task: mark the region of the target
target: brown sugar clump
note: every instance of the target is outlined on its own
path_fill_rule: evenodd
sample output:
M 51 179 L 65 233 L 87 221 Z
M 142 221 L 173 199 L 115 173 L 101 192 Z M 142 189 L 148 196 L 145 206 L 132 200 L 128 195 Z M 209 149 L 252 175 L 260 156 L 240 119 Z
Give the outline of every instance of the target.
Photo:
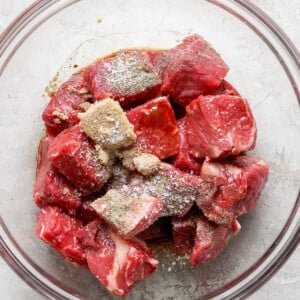
M 136 167 L 137 171 L 146 176 L 152 175 L 158 171 L 158 169 L 160 161 L 155 155 L 147 153 L 143 153 L 139 155 L 135 157 L 134 156 L 133 163 L 135 167 Z
M 158 170 L 159 165 L 160 161 L 158 157 L 152 154 L 148 153 L 143 153 L 140 149 L 136 147 L 131 147 L 133 148 L 125 149 L 126 150 L 120 149 L 123 151 L 118 151 L 116 154 L 118 158 L 122 160 L 122 163 L 125 168 L 132 171 L 137 171 L 142 174 L 146 176 L 149 176 L 155 174 Z
M 99 144 L 104 148 L 108 150 L 115 150 L 130 146 L 136 141 L 136 137 L 133 126 L 128 120 L 124 112 L 118 103 L 112 99 L 108 98 L 94 104 L 84 113 L 79 113 L 80 123 L 80 127 L 95 143 Z

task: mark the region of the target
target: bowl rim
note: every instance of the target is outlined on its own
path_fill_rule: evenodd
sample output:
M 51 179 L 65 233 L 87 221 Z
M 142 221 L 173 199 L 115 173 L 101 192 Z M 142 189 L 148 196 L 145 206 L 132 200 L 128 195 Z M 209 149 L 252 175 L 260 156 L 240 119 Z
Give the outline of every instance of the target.
M 292 212 L 283 228 L 271 246 L 255 264 L 235 279 L 221 288 L 206 295 L 206 300 L 215 297 L 225 299 L 231 299 L 235 297 L 241 298 L 249 296 L 268 281 L 283 265 L 299 244 L 300 238 L 300 187 Z M 289 53 L 289 57 L 298 72 L 300 71 L 300 54 L 296 47 L 290 39 L 283 31 L 270 17 L 254 4 L 246 0 L 208 0 L 208 2 L 225 9 L 245 23 L 249 23 L 243 17 L 229 8 L 228 7 L 233 3 L 248 13 L 266 27 L 285 50 Z M 54 299 L 68 299 L 57 290 L 48 285 L 42 281 L 26 267 L 14 253 L 6 243 L 3 233 L 10 239 L 4 223 L 0 215 L 0 223 L 3 230 L 0 235 L 0 254 L 17 275 L 37 292 L 44 296 L 56 297 Z M 0 58 L 18 35 L 31 22 L 42 12 L 60 2 L 60 0 L 37 0 L 17 16 L 4 30 L 0 35 Z M 300 107 L 300 92 L 294 77 L 289 68 L 285 63 L 281 61 L 282 57 L 272 49 L 271 42 L 260 33 L 255 30 L 261 39 L 268 45 L 279 60 L 291 82 Z M 14 53 L 31 32 L 29 32 L 18 44 L 14 46 L 13 52 L 6 60 L 0 70 L 0 76 L 6 65 Z M 64 8 L 78 1 L 79 0 L 68 0 L 53 11 L 51 15 Z M 260 267 L 261 268 L 254 277 L 247 282 L 244 280 L 254 272 L 252 271 Z M 276 257 L 270 258 L 270 255 L 277 249 Z M 233 287 L 240 284 L 236 289 L 232 291 Z M 289 234 L 288 238 L 284 240 L 288 232 Z

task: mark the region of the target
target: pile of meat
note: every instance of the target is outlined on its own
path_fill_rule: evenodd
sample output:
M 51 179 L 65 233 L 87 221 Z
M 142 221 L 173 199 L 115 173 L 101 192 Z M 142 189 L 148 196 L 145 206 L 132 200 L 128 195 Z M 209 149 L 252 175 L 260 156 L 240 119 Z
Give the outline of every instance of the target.
M 87 266 L 110 292 L 124 297 L 136 283 L 152 274 L 158 266 L 158 262 L 146 244 L 154 240 L 169 239 L 173 244 L 174 254 L 178 256 L 188 256 L 192 265 L 203 263 L 215 258 L 231 237 L 241 229 L 237 217 L 254 209 L 268 176 L 268 164 L 259 158 L 246 156 L 244 152 L 254 148 L 256 139 L 256 125 L 248 103 L 224 78 L 229 68 L 207 42 L 197 35 L 186 37 L 176 48 L 165 50 L 122 50 L 110 56 L 97 61 L 75 74 L 54 93 L 43 114 L 47 135 L 41 139 L 38 152 L 36 181 L 33 194 L 35 202 L 40 208 L 36 232 L 39 237 L 58 251 L 66 260 L 81 266 Z

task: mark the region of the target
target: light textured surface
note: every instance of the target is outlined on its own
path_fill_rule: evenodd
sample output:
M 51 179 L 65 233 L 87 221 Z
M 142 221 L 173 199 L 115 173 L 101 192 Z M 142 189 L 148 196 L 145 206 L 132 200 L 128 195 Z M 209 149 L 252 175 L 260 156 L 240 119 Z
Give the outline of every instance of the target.
M 300 254 L 298 249 L 279 272 L 265 285 L 258 291 L 249 298 L 251 299 L 300 299 Z M 254 2 L 270 15 L 282 28 L 294 42 L 297 47 L 300 48 L 300 36 L 299 32 L 300 22 L 300 7 L 299 0 L 254 0 Z M 16 275 L 9 268 L 1 258 L 0 261 L 0 287 L 1 299 L 43 299 L 29 287 Z M 0 32 L 26 7 L 34 1 L 31 0 L 14 0 L 8 1 L 0 0 Z

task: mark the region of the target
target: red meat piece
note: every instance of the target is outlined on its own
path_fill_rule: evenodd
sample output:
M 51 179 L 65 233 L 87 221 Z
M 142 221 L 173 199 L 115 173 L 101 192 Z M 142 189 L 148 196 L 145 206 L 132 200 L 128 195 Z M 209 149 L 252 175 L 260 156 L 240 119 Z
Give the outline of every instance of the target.
M 147 241 L 158 241 L 164 239 L 168 239 L 171 237 L 170 222 L 169 218 L 160 218 L 145 230 L 141 232 L 137 235 L 137 238 Z
M 225 95 L 240 96 L 239 92 L 228 82 L 225 80 L 223 80 L 218 88 L 212 93 L 215 95 Z
M 205 161 L 202 166 L 201 177 L 208 182 L 214 183 L 217 189 L 217 191 L 215 195 L 207 201 L 196 201 L 198 206 L 209 220 L 213 221 L 219 224 L 230 226 L 235 219 L 235 212 L 238 202 L 246 195 L 247 187 L 247 180 L 243 176 L 242 170 L 226 161 L 220 162 L 209 162 Z
M 260 194 L 266 183 L 268 175 L 268 167 L 267 163 L 258 158 L 241 155 L 224 162 L 204 162 L 201 173 L 202 178 L 210 182 L 214 182 L 219 190 L 215 195 L 215 196 L 207 201 L 196 201 L 197 205 L 203 212 L 208 219 L 217 223 L 233 227 L 234 232 L 239 230 L 239 226 L 236 222 L 236 218 L 240 215 L 248 212 L 254 209 Z
M 124 297 L 128 294 L 135 284 L 149 276 L 157 269 L 158 262 L 153 255 L 142 242 L 136 239 L 129 239 L 121 237 L 115 233 L 105 223 L 97 222 L 98 221 L 87 224 L 81 234 L 81 240 L 84 247 L 88 265 L 91 271 L 103 285 L 106 288 L 112 293 Z
M 161 160 L 171 156 L 177 154 L 179 143 L 178 128 L 173 110 L 167 98 L 165 97 L 160 97 L 130 110 L 127 114 L 127 118 L 134 126 L 134 130 L 137 136 L 136 144 L 142 151 L 156 155 Z
M 73 215 L 75 211 L 81 204 L 81 200 L 78 193 L 74 187 L 54 168 L 47 158 L 48 149 L 53 139 L 49 137 L 41 139 L 39 146 L 37 160 L 37 173 L 36 180 L 33 193 L 33 197 L 36 203 L 40 207 L 49 206 L 56 206 L 66 211 L 69 215 Z
M 221 58 L 216 52 L 203 38 L 198 35 L 191 35 L 183 40 L 183 42 L 174 48 L 168 51 L 168 59 L 164 72 L 163 83 L 161 91 L 164 95 L 169 95 L 174 102 L 184 106 L 190 103 L 190 101 L 201 95 L 211 94 L 218 87 L 228 71 L 228 68 Z
M 231 231 L 229 228 L 210 222 L 203 216 L 199 216 L 195 219 L 196 221 L 196 233 L 194 241 L 194 244 L 190 258 L 190 264 L 194 265 L 207 262 L 215 258 L 219 253 L 226 245 L 231 235 Z
M 134 187 L 126 186 L 120 189 L 111 189 L 102 197 L 96 200 L 92 205 L 92 206 L 100 216 L 110 224 L 121 234 L 127 236 L 133 236 L 144 230 L 157 220 L 164 204 L 163 200 L 149 196 L 142 192 L 143 189 L 139 188 L 135 189 Z
M 211 159 L 235 155 L 254 148 L 256 139 L 256 128 L 255 121 L 249 106 L 246 100 L 240 97 L 227 95 L 218 95 L 216 96 L 200 96 L 189 104 L 186 109 L 187 135 L 187 139 L 190 147 L 190 151 L 193 156 L 199 158 L 206 157 Z
M 172 223 L 173 243 L 173 247 L 175 255 L 179 256 L 190 255 L 192 252 L 196 231 L 195 214 L 191 212 L 192 213 L 189 212 L 188 214 L 183 217 L 172 217 Z
M 140 188 L 146 194 L 160 199 L 164 201 L 164 206 L 160 214 L 161 217 L 166 216 L 182 216 L 186 214 L 192 206 L 195 201 L 208 202 L 215 192 L 215 187 L 213 183 L 205 182 L 201 177 L 183 172 L 169 164 L 165 163 L 161 163 L 158 171 L 155 175 L 147 177 L 137 176 L 133 178 L 130 184 L 136 189 Z
M 179 130 L 179 148 L 178 153 L 172 161 L 172 164 L 179 169 L 183 171 L 188 172 L 192 174 L 199 175 L 201 170 L 201 168 L 203 161 L 199 159 L 193 157 L 190 153 L 189 145 L 187 141 L 187 135 L 186 130 L 187 132 L 186 124 L 186 120 L 187 119 L 183 118 L 177 122 Z
M 77 237 L 78 232 L 83 228 L 80 222 L 61 212 L 60 208 L 54 207 L 49 206 L 44 208 L 39 212 L 38 217 L 38 221 L 36 231 L 36 235 L 51 246 L 58 251 L 61 256 L 68 261 L 81 265 L 85 265 L 86 263 L 85 255 L 82 247 Z
M 85 74 L 86 79 L 89 83 L 94 100 L 100 100 L 109 97 L 119 101 L 122 107 L 131 107 L 152 98 L 156 97 L 159 93 L 162 82 L 156 71 L 151 63 L 147 54 L 145 51 L 131 50 L 123 50 L 110 57 L 105 58 L 98 61 L 87 68 Z
M 90 99 L 88 94 L 87 83 L 84 77 L 84 73 L 82 72 L 73 75 L 68 81 L 61 85 L 61 86 L 51 99 L 44 111 L 42 117 L 45 123 L 46 127 L 48 133 L 55 136 L 64 129 L 65 129 L 79 122 L 78 113 L 83 111 L 80 105 Z
M 74 184 L 77 189 L 84 194 L 89 194 L 100 189 L 109 178 L 111 174 L 111 171 L 108 165 L 102 165 L 98 159 L 97 152 L 86 135 L 81 131 L 78 125 L 76 125 L 63 131 L 54 139 L 50 146 L 48 154 L 48 158 L 55 167 Z
M 233 159 L 232 163 L 243 171 L 243 176 L 247 182 L 247 187 L 246 196 L 240 200 L 236 209 L 235 215 L 238 216 L 247 213 L 251 211 L 255 208 L 257 201 L 265 185 L 268 178 L 269 168 L 268 164 L 263 160 L 258 158 L 242 155 Z

